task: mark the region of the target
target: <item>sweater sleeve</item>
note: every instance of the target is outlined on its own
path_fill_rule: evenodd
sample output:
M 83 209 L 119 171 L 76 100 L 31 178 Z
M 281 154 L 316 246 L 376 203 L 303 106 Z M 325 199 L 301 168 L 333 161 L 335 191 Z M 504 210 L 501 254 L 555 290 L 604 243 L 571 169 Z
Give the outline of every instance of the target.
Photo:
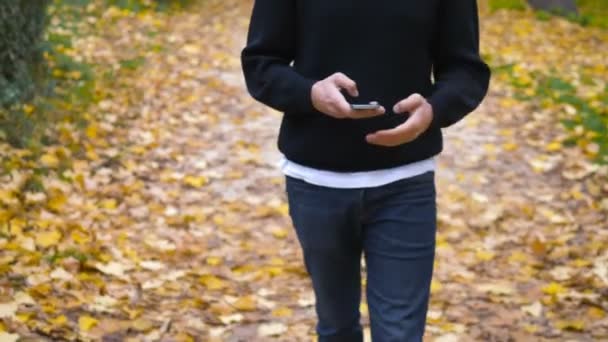
M 433 106 L 434 117 L 431 125 L 443 128 L 453 125 L 475 109 L 482 101 L 488 90 L 491 72 L 488 66 L 481 58 L 479 52 L 479 21 L 476 0 L 440 0 L 439 11 L 433 46 L 433 68 L 434 84 L 432 93 L 427 100 Z
M 248 91 L 256 100 L 277 110 L 285 112 L 306 113 L 314 111 L 314 107 L 311 99 L 311 88 L 316 81 L 302 76 L 289 65 L 294 60 L 297 43 L 297 26 L 296 0 L 255 0 L 248 33 L 246 45 L 241 54 L 242 67 Z

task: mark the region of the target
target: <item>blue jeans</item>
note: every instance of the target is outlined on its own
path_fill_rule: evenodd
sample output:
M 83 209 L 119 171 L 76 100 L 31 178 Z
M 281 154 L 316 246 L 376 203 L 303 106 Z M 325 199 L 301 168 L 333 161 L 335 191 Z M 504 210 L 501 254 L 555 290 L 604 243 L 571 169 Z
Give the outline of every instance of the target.
M 429 172 L 374 188 L 340 189 L 314 185 L 286 175 L 286 188 L 291 216 L 303 253 L 305 265 L 311 279 L 316 299 L 317 331 L 319 342 L 358 342 L 363 340 L 359 309 L 361 298 L 361 255 L 364 254 L 367 268 L 367 285 L 366 292 L 370 315 L 371 333 L 374 342 L 392 342 L 423 341 L 435 252 L 436 210 L 435 173 Z

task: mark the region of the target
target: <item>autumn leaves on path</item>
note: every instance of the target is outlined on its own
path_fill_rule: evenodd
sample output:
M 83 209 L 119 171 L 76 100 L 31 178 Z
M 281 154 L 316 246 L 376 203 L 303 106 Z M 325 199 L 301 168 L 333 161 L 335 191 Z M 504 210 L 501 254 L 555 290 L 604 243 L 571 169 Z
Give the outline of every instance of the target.
M 245 38 L 250 4 L 211 0 L 200 6 L 175 14 L 111 12 L 113 26 L 93 37 L 84 37 L 76 46 L 86 59 L 111 67 L 118 57 L 141 58 L 143 64 L 127 76 L 115 79 L 115 90 L 94 109 L 101 119 L 86 132 L 92 143 L 87 155 L 74 162 L 73 183 L 48 180 L 53 192 L 51 206 L 39 209 L 29 223 L 16 222 L 12 229 L 22 235 L 14 240 L 0 239 L 3 259 L 10 269 L 10 301 L 0 304 L 0 336 L 119 341 L 311 341 L 314 336 L 314 300 L 287 212 L 283 180 L 275 164 L 279 157 L 275 142 L 281 116 L 252 101 L 244 89 L 238 55 Z M 557 119 L 528 103 L 515 100 L 510 83 L 497 78 L 484 105 L 464 121 L 446 130 L 445 149 L 437 172 L 439 215 L 436 264 L 427 334 L 430 341 L 524 341 L 550 339 L 597 340 L 608 338 L 607 299 L 608 261 L 606 222 L 608 187 L 602 182 L 607 170 L 591 165 L 578 149 L 565 149 L 555 142 L 564 133 Z M 498 64 L 509 45 L 492 44 L 513 34 L 503 30 L 511 15 L 540 33 L 557 27 L 565 33 L 578 31 L 572 23 L 538 23 L 524 14 L 487 14 L 483 16 L 484 52 Z M 608 48 L 605 34 L 591 32 L 596 43 Z M 547 49 L 560 50 L 556 42 L 547 41 Z M 362 317 L 368 317 L 366 304 L 361 304 Z

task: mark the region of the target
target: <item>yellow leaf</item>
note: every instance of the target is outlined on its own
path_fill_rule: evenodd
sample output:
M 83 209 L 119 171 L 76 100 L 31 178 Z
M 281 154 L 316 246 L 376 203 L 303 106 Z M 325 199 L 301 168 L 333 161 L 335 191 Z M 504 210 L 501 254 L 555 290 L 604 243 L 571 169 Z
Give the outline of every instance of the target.
M 585 323 L 581 320 L 564 321 L 566 320 L 563 321 L 559 321 L 556 323 L 556 327 L 562 330 L 564 330 L 583 331 L 585 327 Z
M 52 210 L 56 211 L 60 211 L 66 203 L 67 201 L 67 197 L 59 190 L 55 190 L 49 195 L 50 197 L 47 203 L 47 207 Z
M 86 131 L 86 136 L 91 139 L 93 139 L 97 137 L 98 130 L 98 126 L 95 124 L 91 124 L 87 126 Z
M 49 320 L 49 324 L 50 323 L 55 326 L 60 326 L 66 324 L 67 324 L 68 320 L 66 316 L 65 315 L 62 315 L 58 316 Z
M 87 243 L 91 242 L 91 238 L 86 234 L 82 232 L 75 230 L 76 231 L 72 231 L 71 236 L 73 241 L 79 244 L 87 244 Z
M 42 283 L 35 286 L 30 289 L 31 292 L 36 294 L 40 296 L 48 296 L 52 288 L 51 284 L 47 283 Z
M 117 203 L 116 199 L 112 199 L 105 199 L 99 202 L 100 207 L 105 209 L 112 210 L 116 209 L 117 205 Z
M 146 332 L 154 328 L 155 326 L 154 322 L 151 321 L 143 318 L 138 319 L 132 323 L 132 327 L 137 330 L 141 332 Z
M 592 307 L 588 309 L 587 314 L 589 316 L 595 319 L 603 319 L 606 315 L 606 313 L 600 308 L 596 307 Z
M 433 279 L 431 283 L 431 287 L 430 289 L 431 293 L 435 294 L 435 293 L 439 292 L 442 288 L 442 284 L 438 281 L 434 279 Z
M 284 273 L 284 269 L 282 267 L 272 266 L 267 266 L 269 267 L 265 267 L 265 269 L 268 273 L 269 275 L 274 277 L 275 276 L 282 275 L 280 274 Z
M 255 299 L 253 296 L 247 296 L 239 298 L 234 304 L 234 307 L 240 311 L 255 311 L 257 307 Z
M 199 282 L 204 285 L 207 289 L 212 290 L 218 290 L 222 289 L 226 286 L 223 281 L 219 278 L 213 275 L 204 275 L 199 278 Z
M 21 322 L 23 323 L 27 323 L 31 318 L 33 315 L 33 313 L 31 312 L 26 312 L 24 313 L 20 313 L 15 315 L 16 319 Z
M 509 256 L 508 260 L 509 262 L 518 263 L 524 262 L 528 260 L 529 256 L 519 251 L 515 251 Z
M 511 108 L 515 106 L 518 102 L 515 100 L 514 99 L 505 97 L 500 100 L 499 105 L 505 108 Z
M 476 258 L 482 261 L 488 261 L 493 259 L 495 255 L 495 253 L 490 251 L 482 250 L 478 250 L 476 253 Z
M 592 262 L 588 260 L 578 258 L 573 261 L 572 264 L 575 267 L 586 267 L 592 264 Z
M 32 114 L 35 110 L 36 108 L 33 106 L 28 104 L 24 104 L 26 105 L 23 105 L 23 110 L 27 115 Z
M 560 284 L 555 282 L 551 282 L 551 283 L 543 287 L 542 290 L 545 294 L 548 294 L 554 296 L 565 293 L 568 290 Z
M 290 317 L 293 315 L 293 310 L 287 307 L 281 307 L 272 311 L 272 315 L 279 318 Z
M 55 231 L 47 231 L 41 232 L 36 235 L 36 244 L 41 247 L 45 248 L 56 245 L 58 244 L 62 237 L 62 235 L 59 231 L 53 230 Z
M 368 304 L 366 303 L 361 303 L 359 308 L 360 312 L 363 316 L 367 316 L 369 315 L 369 311 Z
M 288 233 L 286 229 L 280 228 L 276 227 L 278 228 L 273 229 L 272 233 L 275 238 L 279 239 L 283 239 L 287 237 Z
M 506 151 L 513 151 L 519 148 L 519 147 L 516 143 L 512 142 L 507 143 L 503 144 L 503 149 Z
M 176 335 L 175 340 L 177 342 L 195 342 L 194 338 L 188 334 L 186 333 L 181 332 Z
M 41 162 L 43 166 L 50 168 L 56 168 L 59 164 L 59 160 L 55 154 L 53 153 L 47 153 L 43 155 L 42 155 L 40 159 L 40 163 Z
M 79 71 L 72 71 L 68 73 L 68 77 L 72 79 L 77 80 L 81 78 L 82 77 L 82 73 Z
M 243 264 L 245 265 L 238 266 L 232 269 L 232 272 L 236 275 L 238 276 L 241 275 L 255 271 L 255 267 L 251 265 L 247 264 Z
M 559 142 L 553 142 L 546 146 L 546 150 L 552 152 L 558 151 L 562 149 L 562 144 Z
M 222 258 L 218 257 L 211 256 L 213 257 L 208 257 L 206 261 L 208 265 L 212 266 L 216 266 L 221 264 L 222 262 Z
M 0 332 L 5 332 L 6 330 L 6 328 L 3 322 L 0 321 Z
M 206 177 L 202 176 L 188 176 L 184 177 L 183 182 L 187 185 L 197 188 L 199 188 L 205 185 L 208 181 Z
M 283 216 L 287 216 L 289 212 L 289 208 L 287 203 L 284 203 L 276 207 L 276 211 Z
M 88 331 L 94 326 L 98 324 L 98 321 L 94 318 L 87 315 L 85 315 L 79 317 L 79 327 L 81 331 Z
M 89 160 L 96 161 L 100 159 L 96 151 L 93 147 L 89 146 L 86 146 L 86 156 Z

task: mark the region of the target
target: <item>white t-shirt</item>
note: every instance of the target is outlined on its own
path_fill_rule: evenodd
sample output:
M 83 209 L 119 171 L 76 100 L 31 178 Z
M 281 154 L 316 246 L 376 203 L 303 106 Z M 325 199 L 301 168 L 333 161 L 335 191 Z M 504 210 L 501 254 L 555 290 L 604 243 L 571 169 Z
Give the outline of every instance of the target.
M 358 172 L 337 172 L 317 169 L 298 164 L 289 160 L 284 155 L 278 163 L 278 166 L 285 175 L 300 179 L 312 184 L 335 188 L 360 188 L 375 187 L 387 184 L 402 179 L 411 177 L 422 174 L 428 171 L 435 171 L 436 166 L 434 157 L 404 165 L 392 168 L 378 170 Z

